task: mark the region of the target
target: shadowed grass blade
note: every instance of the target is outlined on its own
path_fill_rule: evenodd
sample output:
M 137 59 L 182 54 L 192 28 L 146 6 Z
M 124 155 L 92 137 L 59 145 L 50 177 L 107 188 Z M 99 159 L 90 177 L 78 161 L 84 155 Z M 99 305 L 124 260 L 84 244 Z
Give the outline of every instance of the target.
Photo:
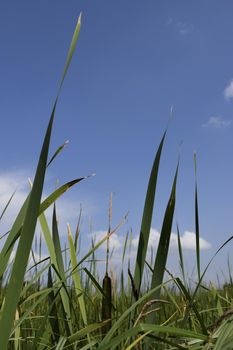
M 40 338 L 43 337 L 43 342 L 45 339 L 47 335 L 47 339 L 48 343 L 51 337 L 52 344 L 58 344 L 59 340 L 60 331 L 59 322 L 59 316 L 57 307 L 56 303 L 58 294 L 60 290 L 61 286 L 54 294 L 53 286 L 51 270 L 51 268 L 49 268 L 48 273 L 48 280 L 47 287 L 52 290 L 49 292 L 48 297 L 48 303 L 49 307 L 44 317 L 34 339 L 33 345 L 32 348 L 33 350 L 37 350 L 40 342 Z M 50 333 L 46 331 L 47 323 L 48 319 L 50 324 L 51 330 L 51 335 Z
M 162 228 L 158 247 L 155 261 L 153 273 L 152 277 L 151 288 L 152 289 L 162 284 L 166 265 L 169 247 L 173 220 L 176 198 L 176 187 L 179 164 L 178 163 L 175 175 L 171 192 L 170 196 L 165 213 Z M 160 287 L 151 297 L 151 299 L 160 299 Z M 155 322 L 155 314 L 152 312 L 148 318 L 151 323 Z
M 83 322 L 86 327 L 87 325 L 87 315 L 85 303 L 84 296 L 83 288 L 80 276 L 78 270 L 76 270 L 72 275 L 75 287 L 75 292 L 78 297 L 78 301 Z M 75 248 L 71 232 L 70 226 L 68 224 L 68 238 L 70 250 L 70 256 L 72 268 L 73 270 L 78 264 L 76 256 Z
M 186 284 L 185 272 L 184 268 L 184 264 L 182 248 L 180 234 L 178 224 L 177 225 L 177 230 L 178 246 L 179 258 L 179 262 L 182 274 L 184 284 Z
M 134 283 L 137 291 L 137 295 L 139 295 L 142 279 L 144 268 L 147 250 L 150 232 L 153 211 L 155 196 L 157 180 L 161 155 L 165 137 L 167 132 L 165 131 L 156 154 L 156 155 L 151 172 L 146 195 L 142 220 L 139 240 L 136 260 L 134 276 Z
M 198 200 L 197 181 L 197 169 L 196 154 L 194 154 L 194 161 L 195 179 L 195 221 L 196 239 L 196 251 L 197 267 L 198 279 L 199 281 L 201 277 L 200 266 L 200 242 L 199 223 L 199 219 L 198 204 Z

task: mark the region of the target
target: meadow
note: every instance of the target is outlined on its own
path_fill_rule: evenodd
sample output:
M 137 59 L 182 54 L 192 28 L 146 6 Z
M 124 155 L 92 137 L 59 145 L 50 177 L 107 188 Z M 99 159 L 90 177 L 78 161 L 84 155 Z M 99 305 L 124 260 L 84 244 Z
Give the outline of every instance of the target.
M 42 195 L 46 170 L 64 148 L 64 144 L 59 147 L 52 157 L 48 158 L 50 142 L 59 96 L 77 44 L 81 26 L 81 14 L 72 38 L 60 84 L 46 131 L 35 175 L 30 192 L 19 212 L 9 232 L 5 235 L 0 257 L 1 301 L 0 324 L 0 350 L 49 349 L 94 349 L 104 350 L 111 349 L 216 349 L 233 349 L 233 288 L 231 278 L 219 289 L 213 286 L 206 286 L 203 280 L 213 259 L 233 237 L 223 243 L 202 272 L 200 264 L 200 248 L 197 175 L 196 170 L 196 160 L 194 156 L 195 180 L 195 193 L 196 263 L 197 279 L 194 285 L 190 286 L 187 279 L 179 230 L 177 225 L 178 247 L 178 258 L 181 272 L 180 276 L 173 276 L 166 268 L 176 200 L 176 185 L 179 174 L 179 161 L 176 169 L 165 212 L 159 243 L 154 255 L 154 261 L 147 262 L 148 244 L 155 199 L 160 160 L 167 131 L 163 134 L 151 169 L 141 222 L 141 229 L 134 267 L 127 260 L 126 251 L 130 249 L 132 238 L 131 234 L 126 235 L 122 257 L 122 269 L 120 274 L 114 275 L 109 266 L 110 253 L 109 244 L 111 237 L 124 223 L 124 217 L 117 227 L 112 228 L 112 198 L 109 205 L 109 227 L 106 236 L 96 244 L 94 239 L 90 248 L 85 253 L 79 245 L 80 220 L 78 220 L 76 231 L 72 232 L 70 226 L 67 227 L 69 247 L 63 247 L 60 240 L 55 202 L 67 191 L 86 178 L 78 178 L 62 185 L 42 201 Z M 106 271 L 103 280 L 99 278 L 96 261 L 96 252 L 106 242 Z M 48 258 L 42 258 L 42 238 L 46 244 L 49 254 Z M 46 220 L 46 211 L 49 207 L 53 208 L 52 224 Z M 0 216 L 0 221 L 15 197 L 9 195 L 9 200 Z M 39 262 L 28 265 L 30 254 L 39 256 Z M 40 225 L 42 236 L 39 240 L 35 234 L 37 221 Z M 15 256 L 11 258 L 13 251 Z M 165 273 L 168 278 L 164 279 Z

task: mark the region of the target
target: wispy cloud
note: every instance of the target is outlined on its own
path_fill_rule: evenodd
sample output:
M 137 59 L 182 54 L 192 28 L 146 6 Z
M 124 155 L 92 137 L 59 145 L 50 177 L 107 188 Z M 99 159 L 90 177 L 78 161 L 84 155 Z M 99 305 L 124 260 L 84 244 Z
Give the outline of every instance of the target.
M 230 126 L 232 121 L 224 119 L 220 116 L 211 116 L 202 126 L 202 127 L 209 128 L 216 128 L 214 129 L 226 128 Z
M 184 22 L 177 22 L 177 24 L 176 24 L 179 34 L 184 35 L 186 35 L 192 32 L 194 28 L 193 24 L 192 23 Z
M 223 93 L 226 100 L 229 100 L 233 98 L 233 78 L 225 88 Z
M 192 33 L 194 29 L 194 25 L 192 23 L 184 21 L 177 21 L 170 17 L 169 17 L 166 22 L 167 27 L 168 26 L 172 26 L 180 35 L 186 35 Z

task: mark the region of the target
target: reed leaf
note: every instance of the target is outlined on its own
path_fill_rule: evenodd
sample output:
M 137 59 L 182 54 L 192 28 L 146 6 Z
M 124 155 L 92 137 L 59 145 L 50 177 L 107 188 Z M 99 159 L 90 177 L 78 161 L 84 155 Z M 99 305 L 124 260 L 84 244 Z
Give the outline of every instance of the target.
M 171 233 L 174 213 L 175 208 L 176 196 L 176 187 L 178 171 L 179 167 L 179 163 L 178 163 L 176 171 L 169 200 L 166 209 L 165 213 L 161 232 L 155 262 L 153 272 L 151 285 L 151 289 L 152 289 L 162 284 L 163 279 L 166 266 L 167 259 L 169 247 Z M 160 287 L 155 292 L 150 298 L 153 299 L 160 299 Z M 155 314 L 151 313 L 148 319 L 151 323 L 155 322 Z
M 52 130 L 58 98 L 61 88 L 70 64 L 76 45 L 81 24 L 81 16 L 80 16 L 77 23 L 68 54 L 58 93 L 52 111 L 46 132 L 43 143 L 38 163 L 33 186 L 29 198 L 28 203 L 26 207 L 24 221 L 22 227 L 20 238 L 14 262 L 5 299 L 0 316 L 0 329 L 1 349 L 6 350 L 7 348 L 12 325 L 17 306 L 19 300 L 29 256 L 32 244 L 38 216 L 39 212 L 47 164 L 49 148 Z
M 135 265 L 134 280 L 135 287 L 137 291 L 137 295 L 139 295 L 141 286 L 144 268 L 147 250 L 150 232 L 154 204 L 156 188 L 158 174 L 161 155 L 164 142 L 166 134 L 166 130 L 162 138 L 155 157 L 151 172 L 147 190 L 142 219 L 139 240 L 136 261 Z
M 76 271 L 72 273 L 72 277 L 74 282 L 75 288 L 75 292 L 77 296 L 80 309 L 80 311 L 84 325 L 85 326 L 87 326 L 87 315 L 84 297 L 83 288 L 78 269 Z M 78 265 L 75 248 L 72 236 L 71 230 L 69 224 L 68 226 L 68 237 L 70 252 L 71 265 L 73 269 Z
M 196 154 L 194 154 L 194 161 L 195 179 L 195 221 L 196 239 L 196 255 L 197 269 L 198 277 L 199 281 L 201 277 L 200 266 L 200 241 L 199 222 L 199 218 L 198 203 L 198 199 L 197 180 L 197 169 Z

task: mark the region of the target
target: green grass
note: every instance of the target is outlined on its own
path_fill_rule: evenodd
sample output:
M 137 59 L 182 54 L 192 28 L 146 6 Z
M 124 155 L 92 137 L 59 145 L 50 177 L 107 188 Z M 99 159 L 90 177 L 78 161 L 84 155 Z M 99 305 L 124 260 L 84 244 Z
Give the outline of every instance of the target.
M 84 253 L 79 244 L 80 218 L 74 235 L 68 224 L 68 249 L 61 244 L 57 222 L 55 201 L 62 195 L 85 178 L 76 179 L 61 186 L 41 203 L 44 181 L 47 168 L 59 155 L 66 143 L 59 147 L 49 161 L 48 157 L 50 141 L 60 92 L 75 50 L 81 26 L 81 14 L 76 25 L 56 98 L 52 110 L 42 147 L 33 184 L 30 192 L 5 239 L 0 255 L 0 278 L 1 282 L 0 295 L 0 350 L 49 349 L 101 349 L 194 349 L 233 349 L 233 287 L 231 281 L 220 289 L 203 285 L 203 279 L 213 258 L 232 240 L 232 236 L 221 245 L 202 273 L 200 260 L 198 196 L 196 162 L 196 156 L 194 157 L 195 171 L 195 182 L 194 215 L 196 226 L 196 251 L 197 281 L 193 289 L 188 286 L 178 224 L 177 225 L 179 262 L 182 277 L 172 275 L 166 268 L 173 218 L 176 202 L 176 187 L 179 165 L 177 165 L 171 190 L 164 216 L 158 248 L 153 253 L 154 258 L 150 263 L 146 261 L 151 224 L 157 190 L 157 179 L 159 174 L 160 162 L 167 131 L 163 134 L 157 150 L 149 179 L 142 218 L 140 235 L 133 276 L 131 272 L 132 261 L 126 259 L 126 252 L 131 250 L 132 232 L 126 234 L 122 257 L 121 273 L 115 276 L 109 268 L 109 239 L 125 223 L 125 217 L 115 228 L 111 229 L 112 199 L 110 200 L 109 219 L 109 228 L 105 237 L 98 243 L 92 242 L 90 249 Z M 107 243 L 106 262 L 106 273 L 102 281 L 99 276 L 97 267 L 96 252 L 103 243 Z M 30 253 L 41 256 L 42 239 L 44 239 L 49 254 L 48 258 L 39 261 L 29 268 L 28 261 Z M 53 205 L 53 219 L 50 227 L 46 217 L 46 210 Z M 0 216 L 0 222 L 15 196 L 9 194 L 9 200 Z M 43 237 L 38 240 L 35 234 L 37 220 L 40 224 Z M 10 263 L 10 255 L 16 249 L 15 259 Z M 165 272 L 170 277 L 164 282 Z

